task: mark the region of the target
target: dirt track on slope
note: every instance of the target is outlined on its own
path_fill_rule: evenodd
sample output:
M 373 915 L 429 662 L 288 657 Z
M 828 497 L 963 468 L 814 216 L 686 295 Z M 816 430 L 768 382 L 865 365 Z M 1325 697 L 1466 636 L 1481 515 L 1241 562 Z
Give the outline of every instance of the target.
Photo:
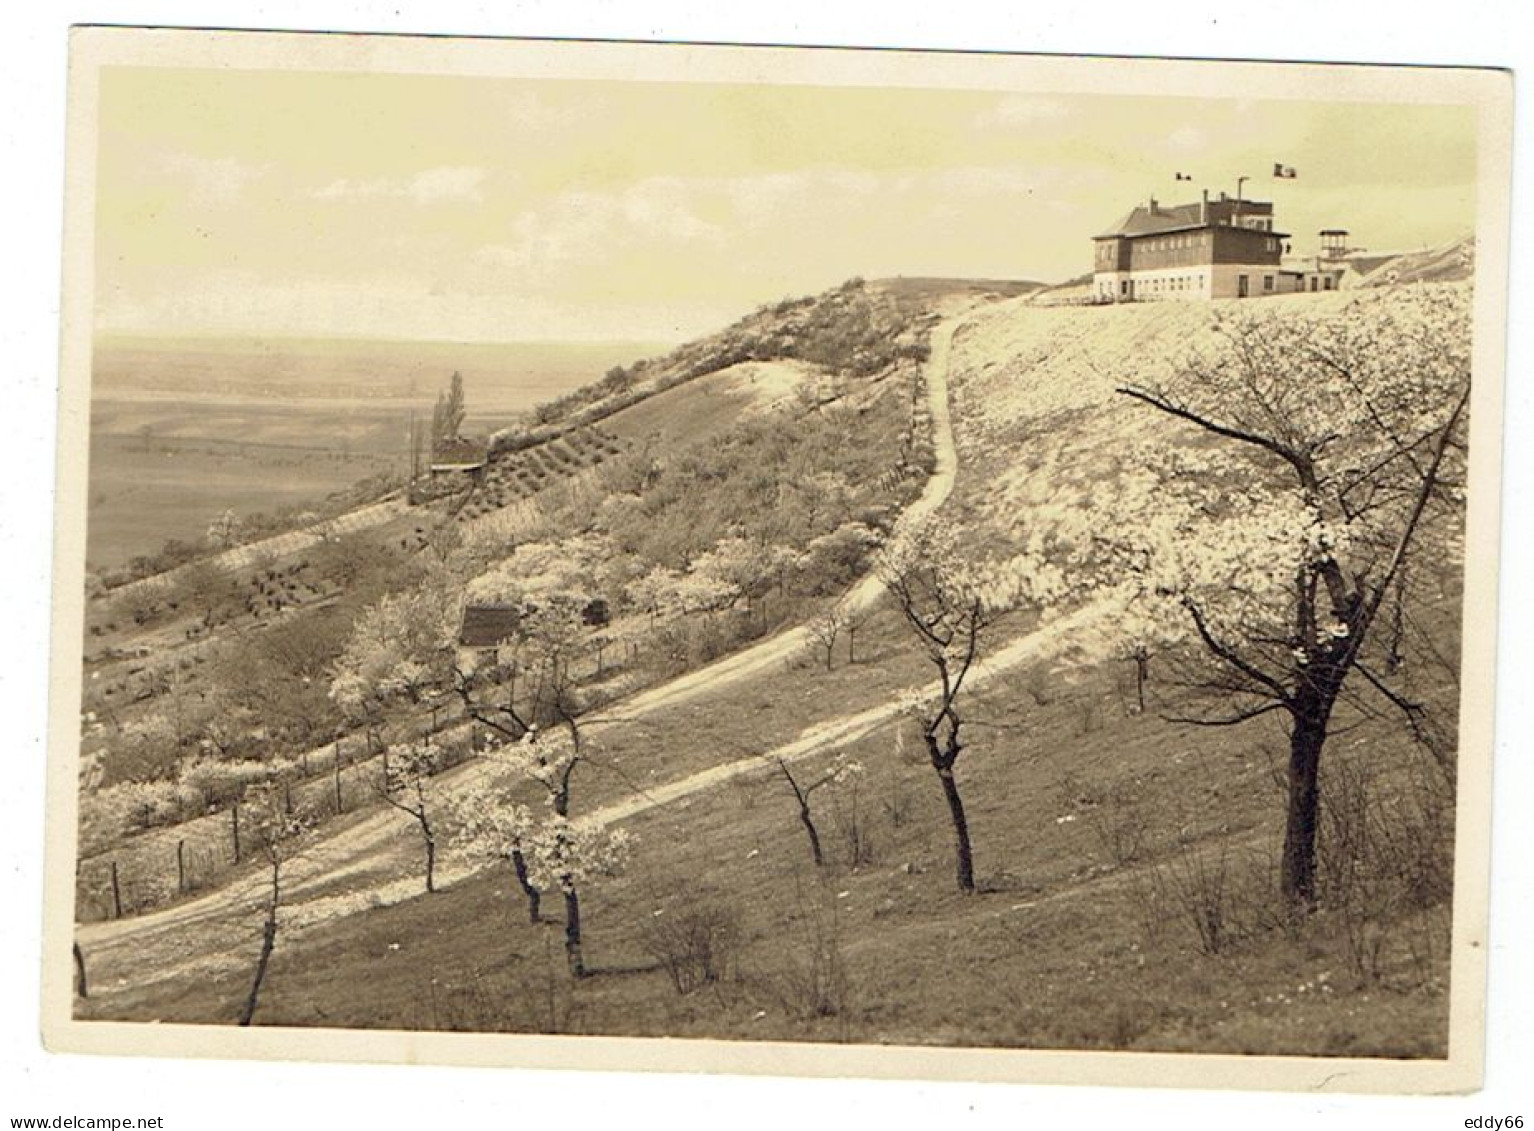
M 639 694 L 603 712 L 606 718 L 628 721 L 662 706 L 673 705 L 703 690 L 710 690 L 761 672 L 775 664 L 789 662 L 805 649 L 808 641 L 807 629 L 798 625 L 706 667 Z M 957 472 L 957 454 L 951 422 L 948 375 L 952 341 L 960 323 L 956 320 L 943 323 L 933 331 L 925 378 L 934 439 L 935 468 L 920 496 L 904 512 L 908 518 L 920 518 L 935 512 L 951 495 Z M 862 611 L 872 606 L 885 591 L 879 577 L 869 574 L 849 590 L 842 603 L 851 611 Z
M 233 922 L 261 899 L 265 876 L 250 873 L 204 896 L 132 918 L 77 926 L 77 938 L 89 956 L 94 980 L 109 998 L 113 985 L 126 985 L 125 974 L 153 970 L 153 980 L 169 984 L 248 964 L 247 924 Z M 395 812 L 378 811 L 362 817 L 320 841 L 289 865 L 285 879 L 285 937 L 290 939 L 305 928 L 366 907 L 394 903 L 420 893 L 419 877 L 395 878 L 388 869 L 388 846 L 409 835 Z M 777 748 L 643 789 L 591 813 L 589 819 L 606 825 L 715 787 L 780 759 L 790 762 L 824 753 L 862 738 L 894 717 L 899 707 L 894 701 L 815 724 Z M 753 647 L 611 707 L 588 726 L 593 736 L 612 723 L 631 720 L 744 680 L 795 658 L 805 648 L 806 632 L 800 627 L 789 629 Z M 951 320 L 934 330 L 926 375 L 936 458 L 935 469 L 922 493 L 905 513 L 918 517 L 933 513 L 948 499 L 956 479 L 957 460 L 948 401 L 948 361 L 959 320 Z M 978 687 L 996 675 L 1050 652 L 1087 615 L 1084 611 L 1010 642 L 977 667 L 971 679 Z M 851 589 L 843 601 L 855 609 L 869 608 L 884 592 L 880 580 L 871 574 Z M 442 776 L 443 787 L 467 780 L 477 768 L 471 763 Z M 466 867 L 439 867 L 441 882 L 450 883 L 467 873 Z M 195 950 L 186 945 L 192 934 L 201 936 Z

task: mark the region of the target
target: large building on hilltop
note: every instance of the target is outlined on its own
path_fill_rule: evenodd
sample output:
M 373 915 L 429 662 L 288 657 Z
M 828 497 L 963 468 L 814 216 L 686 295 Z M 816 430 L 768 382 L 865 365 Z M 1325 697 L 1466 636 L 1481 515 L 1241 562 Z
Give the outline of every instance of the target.
M 1223 192 L 1213 200 L 1206 191 L 1199 202 L 1165 206 L 1152 197 L 1146 205 L 1138 205 L 1108 231 L 1094 237 L 1093 301 L 1101 302 L 1238 298 L 1337 289 L 1342 271 L 1318 257 L 1309 268 L 1286 260 L 1288 234 L 1274 230 L 1273 203 L 1232 198 Z

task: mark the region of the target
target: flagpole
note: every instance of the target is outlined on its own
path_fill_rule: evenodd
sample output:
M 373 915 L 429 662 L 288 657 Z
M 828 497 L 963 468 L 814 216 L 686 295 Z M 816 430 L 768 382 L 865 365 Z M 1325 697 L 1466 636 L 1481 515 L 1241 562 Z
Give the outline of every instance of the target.
M 1274 227 L 1278 226 L 1277 217 L 1282 214 L 1279 205 L 1279 183 L 1297 179 L 1297 170 L 1292 166 L 1285 165 L 1281 162 L 1274 162 L 1272 178 L 1274 183 L 1272 191 L 1275 220 Z M 1293 237 L 1295 233 L 1291 230 L 1289 234 Z

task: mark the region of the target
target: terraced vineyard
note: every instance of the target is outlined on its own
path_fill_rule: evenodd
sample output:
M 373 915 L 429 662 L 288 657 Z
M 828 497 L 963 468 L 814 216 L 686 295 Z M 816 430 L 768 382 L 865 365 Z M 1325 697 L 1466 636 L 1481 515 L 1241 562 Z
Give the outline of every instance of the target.
M 481 481 L 475 485 L 457 509 L 455 517 L 462 523 L 527 500 L 542 490 L 599 464 L 622 452 L 625 446 L 619 438 L 597 425 L 579 428 L 532 448 L 492 456 Z

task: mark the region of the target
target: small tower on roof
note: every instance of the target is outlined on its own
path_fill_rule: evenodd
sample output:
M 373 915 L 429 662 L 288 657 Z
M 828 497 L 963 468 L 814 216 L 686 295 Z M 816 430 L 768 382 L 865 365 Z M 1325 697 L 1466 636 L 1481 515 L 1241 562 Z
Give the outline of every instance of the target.
M 1320 231 L 1321 251 L 1322 257 L 1329 259 L 1340 258 L 1346 255 L 1349 250 L 1347 243 L 1349 232 L 1343 229 L 1325 229 Z

